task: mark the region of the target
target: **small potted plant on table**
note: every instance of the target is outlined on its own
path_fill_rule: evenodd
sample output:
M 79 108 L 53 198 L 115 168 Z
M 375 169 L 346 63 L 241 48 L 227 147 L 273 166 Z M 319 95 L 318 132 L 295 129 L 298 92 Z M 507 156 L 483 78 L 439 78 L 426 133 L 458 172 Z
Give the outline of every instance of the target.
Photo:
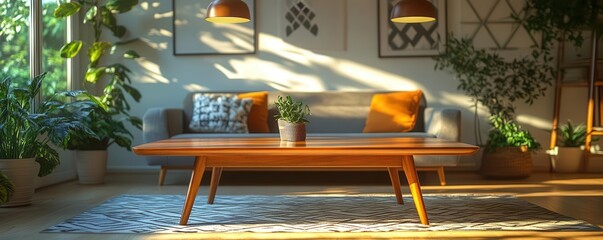
M 275 104 L 280 114 L 275 116 L 278 122 L 279 132 L 281 141 L 287 141 L 292 142 L 301 141 L 305 141 L 306 137 L 306 130 L 305 123 L 309 122 L 306 117 L 311 114 L 308 106 L 303 104 L 303 102 L 299 101 L 294 101 L 289 95 L 284 98 L 282 96 L 278 96 L 278 98 Z

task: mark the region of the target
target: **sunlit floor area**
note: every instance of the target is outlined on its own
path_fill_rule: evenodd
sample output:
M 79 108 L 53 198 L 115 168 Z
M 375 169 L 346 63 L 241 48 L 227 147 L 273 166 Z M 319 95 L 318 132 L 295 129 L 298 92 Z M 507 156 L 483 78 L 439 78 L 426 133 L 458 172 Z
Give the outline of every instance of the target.
M 58 233 L 39 233 L 45 229 L 96 206 L 109 199 L 122 194 L 185 194 L 187 186 L 187 175 L 183 172 L 168 173 L 165 186 L 157 186 L 157 174 L 146 173 L 130 174 L 121 173 L 107 175 L 105 185 L 81 185 L 74 181 L 64 183 L 40 189 L 36 192 L 33 205 L 19 208 L 0 208 L 0 239 L 155 239 L 314 239 L 319 238 L 362 239 L 421 238 L 444 239 L 477 239 L 486 238 L 509 239 L 524 239 L 528 238 L 541 239 L 603 239 L 603 232 L 577 232 L 477 231 L 343 233 L 282 233 L 264 234 L 244 233 L 212 234 L 92 234 Z M 550 210 L 603 227 L 603 174 L 563 174 L 535 173 L 530 178 L 522 180 L 487 180 L 474 173 L 462 172 L 447 172 L 448 186 L 440 186 L 434 173 L 419 173 L 425 194 L 510 194 Z M 352 173 L 348 172 L 302 172 L 288 173 L 254 172 L 224 172 L 218 195 L 297 195 L 320 194 L 392 194 L 387 172 Z M 207 195 L 208 187 L 205 181 L 198 194 Z M 403 194 L 408 195 L 408 188 L 403 185 Z M 197 199 L 199 205 L 205 199 Z

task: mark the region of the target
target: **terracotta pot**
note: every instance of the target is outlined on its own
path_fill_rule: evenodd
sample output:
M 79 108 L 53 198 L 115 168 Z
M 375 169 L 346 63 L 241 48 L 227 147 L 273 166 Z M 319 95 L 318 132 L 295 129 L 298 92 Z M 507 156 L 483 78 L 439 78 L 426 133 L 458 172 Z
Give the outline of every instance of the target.
M 100 184 L 104 183 L 104 177 L 106 172 L 107 156 L 107 150 L 102 150 L 92 151 L 76 150 L 76 166 L 78 175 L 78 179 L 80 184 Z
M 278 122 L 279 129 L 279 133 L 281 141 L 297 142 L 298 141 L 305 141 L 306 137 L 306 130 L 305 123 L 290 123 L 279 119 Z
M 14 192 L 7 203 L 0 205 L 2 207 L 11 207 L 27 205 L 31 204 L 35 190 L 35 180 L 41 166 L 35 161 L 35 158 L 29 158 L 27 159 L 0 159 L 0 171 L 2 171 L 14 185 Z
M 493 151 L 485 151 L 482 160 L 481 171 L 482 175 L 488 178 L 503 179 L 520 179 L 529 177 L 531 174 L 533 169 L 533 165 L 531 157 L 531 153 L 527 148 L 521 147 L 505 147 L 501 148 L 498 148 Z

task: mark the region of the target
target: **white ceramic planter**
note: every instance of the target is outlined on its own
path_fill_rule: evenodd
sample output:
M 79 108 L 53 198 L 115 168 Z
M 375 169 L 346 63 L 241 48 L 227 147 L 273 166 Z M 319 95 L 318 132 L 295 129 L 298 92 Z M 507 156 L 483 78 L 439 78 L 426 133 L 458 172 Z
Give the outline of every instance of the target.
M 78 179 L 80 184 L 100 184 L 104 183 L 104 179 L 106 171 L 107 154 L 106 150 L 91 151 L 77 150 L 76 153 L 76 166 L 78 175 Z
M 35 180 L 40 168 L 39 164 L 35 160 L 35 158 L 30 158 L 26 159 L 0 159 L 0 171 L 2 171 L 14 185 L 14 192 L 7 203 L 0 205 L 3 207 L 11 207 L 27 205 L 31 204 L 35 190 Z
M 278 121 L 278 125 L 280 138 L 281 141 L 296 142 L 301 141 L 305 141 L 306 137 L 306 130 L 305 123 L 290 123 L 279 119 Z
M 552 159 L 553 169 L 555 172 L 566 173 L 578 172 L 581 166 L 583 155 L 584 150 L 579 147 L 556 147 L 555 151 L 557 155 L 551 155 Z

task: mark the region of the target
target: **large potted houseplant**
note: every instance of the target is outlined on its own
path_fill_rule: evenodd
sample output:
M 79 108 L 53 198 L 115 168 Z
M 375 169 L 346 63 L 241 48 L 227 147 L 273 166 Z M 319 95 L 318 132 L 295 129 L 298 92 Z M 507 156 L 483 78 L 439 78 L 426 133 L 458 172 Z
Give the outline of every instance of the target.
M 295 142 L 300 141 L 305 141 L 306 137 L 306 127 L 305 125 L 308 121 L 307 116 L 311 114 L 308 106 L 303 104 L 303 102 L 299 101 L 294 101 L 289 95 L 284 98 L 279 95 L 275 104 L 280 115 L 275 116 L 278 122 L 279 133 L 281 141 Z
M 537 99 L 545 94 L 547 87 L 551 85 L 552 79 L 552 69 L 549 63 L 549 52 L 538 48 L 533 49 L 532 54 L 514 59 L 507 59 L 501 56 L 496 51 L 475 48 L 471 40 L 466 38 L 459 39 L 450 34 L 446 42 L 446 51 L 441 56 L 435 57 L 436 63 L 435 68 L 439 70 L 448 70 L 454 73 L 459 82 L 458 88 L 471 98 L 474 115 L 474 129 L 476 144 L 480 146 L 485 146 L 482 140 L 480 121 L 478 110 L 480 105 L 487 107 L 494 129 L 489 133 L 490 138 L 500 136 L 501 130 L 508 131 L 512 129 L 500 129 L 495 125 L 503 121 L 512 123 L 515 129 L 521 128 L 513 121 L 517 102 L 520 101 L 530 105 Z M 496 151 L 496 147 L 508 147 L 505 142 L 500 142 L 495 139 L 486 143 L 491 153 Z M 482 166 L 489 158 L 490 154 L 483 153 Z M 515 177 L 524 173 L 509 174 L 509 177 Z M 526 134 L 525 130 L 512 133 L 521 134 Z M 521 152 L 519 146 L 514 146 Z M 525 171 L 531 172 L 531 167 Z
M 76 166 L 78 174 L 78 179 L 81 184 L 98 184 L 103 183 L 106 170 L 107 154 L 107 150 L 110 145 L 115 144 L 131 151 L 131 140 L 133 136 L 128 130 L 123 122 L 118 117 L 119 112 L 110 112 L 112 109 L 107 109 L 97 106 L 85 117 L 80 120 L 93 131 L 97 135 L 97 139 L 74 131 L 67 145 L 67 149 L 75 150 L 76 162 Z
M 492 128 L 489 133 L 488 139 L 483 157 L 481 168 L 482 175 L 489 178 L 525 178 L 530 176 L 533 168 L 533 164 L 531 158 L 531 152 L 539 148 L 540 144 L 534 139 L 528 131 L 521 129 L 521 127 L 513 121 L 504 117 L 501 113 L 490 117 Z
M 65 148 L 72 132 L 76 131 L 84 135 L 94 137 L 95 135 L 82 123 L 74 116 L 85 116 L 89 105 L 77 103 L 54 101 L 60 97 L 76 97 L 86 93 L 82 92 L 67 92 L 58 94 L 41 103 L 39 107 L 32 113 L 32 103 L 39 93 L 45 74 L 41 74 L 29 81 L 25 88 L 18 88 L 12 87 L 11 80 L 7 79 L 0 81 L 0 169 L 14 185 L 14 193 L 10 200 L 1 206 L 17 206 L 31 204 L 34 191 L 35 176 L 44 176 L 50 174 L 59 163 L 59 156 L 57 151 L 53 148 L 53 144 Z M 74 115 L 65 115 L 59 114 L 67 109 Z
M 517 102 L 523 102 L 527 104 L 531 104 L 540 97 L 544 96 L 546 90 L 552 83 L 552 70 L 547 61 L 541 61 L 544 56 L 548 56 L 549 52 L 536 49 L 530 55 L 512 59 L 507 59 L 501 56 L 498 52 L 486 49 L 479 49 L 475 48 L 471 39 L 465 38 L 457 38 L 450 33 L 446 42 L 446 51 L 436 58 L 435 70 L 447 70 L 453 73 L 455 77 L 459 82 L 457 89 L 463 91 L 471 100 L 474 113 L 474 130 L 476 145 L 484 146 L 481 133 L 481 124 L 478 110 L 480 105 L 487 107 L 489 116 L 494 116 L 499 114 L 508 119 L 513 119 Z
M 558 146 L 552 151 L 554 152 L 551 156 L 553 170 L 557 172 L 578 172 L 580 169 L 583 157 L 583 147 L 585 143 L 587 132 L 584 124 L 572 125 L 571 121 L 568 120 L 568 122 L 560 127 L 558 133 L 559 137 Z
M 103 88 L 102 93 L 97 94 L 96 99 L 108 108 L 104 109 L 99 106 L 81 120 L 100 137 L 98 139 L 82 136 L 77 134 L 72 137 L 68 145 L 69 149 L 76 150 L 76 162 L 80 183 L 95 184 L 104 182 L 104 177 L 107 159 L 107 148 L 114 143 L 130 150 L 132 135 L 124 123 L 128 122 L 138 129 L 142 129 L 142 122 L 139 117 L 129 115 L 130 105 L 128 101 L 129 96 L 137 103 L 141 97 L 140 92 L 133 87 L 129 75 L 131 70 L 122 63 L 109 63 L 109 55 L 115 55 L 119 54 L 125 59 L 134 59 L 140 57 L 134 50 L 119 51 L 120 47 L 134 40 L 121 41 L 127 31 L 125 27 L 118 24 L 116 14 L 126 13 L 138 4 L 138 0 L 110 0 L 106 1 L 92 0 L 79 0 L 75 1 L 61 2 L 54 14 L 59 19 L 79 13 L 85 13 L 83 23 L 91 28 L 94 35 L 93 39 L 88 44 L 81 40 L 75 40 L 65 44 L 61 50 L 61 56 L 65 58 L 72 58 L 81 53 L 83 49 L 87 49 L 86 54 L 89 61 L 82 86 L 94 89 Z M 104 30 L 108 30 L 120 41 L 114 42 L 107 41 Z

